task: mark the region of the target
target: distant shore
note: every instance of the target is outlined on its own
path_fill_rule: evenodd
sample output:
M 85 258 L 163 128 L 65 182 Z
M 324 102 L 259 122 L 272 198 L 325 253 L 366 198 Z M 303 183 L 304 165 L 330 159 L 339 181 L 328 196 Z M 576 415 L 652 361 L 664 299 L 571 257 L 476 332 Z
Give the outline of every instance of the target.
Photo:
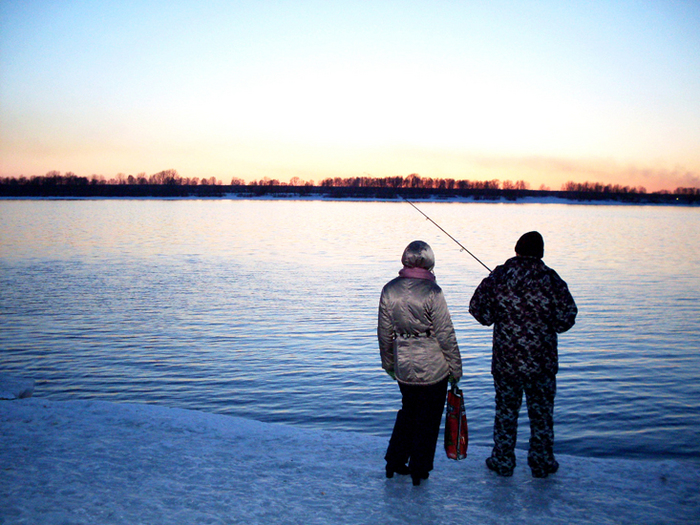
M 193 185 L 119 184 L 55 185 L 24 185 L 2 184 L 0 188 L 0 198 L 247 198 L 361 200 L 397 200 L 402 198 L 420 200 L 481 202 L 553 202 L 579 204 L 583 203 L 598 204 L 622 204 L 689 205 L 700 205 L 700 195 L 661 193 L 622 193 L 508 189 L 445 189 L 423 188 L 356 187 L 302 186 L 280 185 Z

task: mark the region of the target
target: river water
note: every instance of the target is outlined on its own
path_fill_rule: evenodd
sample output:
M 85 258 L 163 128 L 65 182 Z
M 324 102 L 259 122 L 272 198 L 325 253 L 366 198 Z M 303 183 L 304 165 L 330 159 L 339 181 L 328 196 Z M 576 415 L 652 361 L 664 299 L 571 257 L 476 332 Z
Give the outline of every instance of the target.
M 450 307 L 464 362 L 464 391 L 472 444 L 490 445 L 494 405 L 490 366 L 491 329 L 479 325 L 467 312 L 470 296 L 488 271 L 405 202 L 214 199 L 210 200 L 0 200 L 0 371 L 36 379 L 35 396 L 56 399 L 93 399 L 156 404 L 228 414 L 319 429 L 345 430 L 389 437 L 400 398 L 396 384 L 381 370 L 376 339 L 377 303 L 382 286 L 399 272 L 402 249 L 415 238 L 427 241 L 437 254 L 436 274 Z M 491 269 L 511 256 L 519 234 L 538 229 L 545 238 L 545 262 L 566 281 L 580 309 L 575 327 L 560 337 L 560 368 L 555 413 L 556 452 L 578 455 L 653 458 L 700 457 L 700 209 L 695 207 L 506 203 L 420 202 L 416 204 Z M 527 413 L 522 411 L 518 447 L 528 446 Z

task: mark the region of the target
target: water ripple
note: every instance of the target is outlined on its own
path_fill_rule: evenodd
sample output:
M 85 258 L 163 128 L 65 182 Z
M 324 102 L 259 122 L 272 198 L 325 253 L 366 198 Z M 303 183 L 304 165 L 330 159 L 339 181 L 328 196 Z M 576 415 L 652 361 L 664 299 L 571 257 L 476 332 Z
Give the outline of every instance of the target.
M 491 331 L 476 324 L 467 311 L 468 300 L 485 273 L 446 237 L 402 203 L 259 201 L 0 201 L 0 370 L 36 378 L 36 395 L 60 399 L 81 398 L 162 404 L 323 429 L 338 429 L 388 436 L 401 398 L 395 384 L 380 370 L 376 336 L 376 307 L 381 286 L 397 274 L 402 247 L 418 237 L 431 243 L 437 256 L 436 272 L 452 313 L 464 361 L 464 388 L 472 443 L 489 445 L 493 413 L 493 389 L 490 374 Z M 576 454 L 648 457 L 700 456 L 700 255 L 700 213 L 696 208 L 425 203 L 421 207 L 493 267 L 512 255 L 513 244 L 522 231 L 540 229 L 546 240 L 546 261 L 568 282 L 581 311 L 575 328 L 560 338 L 560 370 L 555 414 L 558 451 Z M 527 446 L 528 428 L 522 423 L 518 446 Z

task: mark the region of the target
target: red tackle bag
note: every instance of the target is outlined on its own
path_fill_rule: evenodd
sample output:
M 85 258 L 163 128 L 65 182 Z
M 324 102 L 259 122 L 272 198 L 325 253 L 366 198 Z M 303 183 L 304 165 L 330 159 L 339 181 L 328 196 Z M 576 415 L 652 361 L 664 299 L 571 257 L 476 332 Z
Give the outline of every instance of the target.
M 444 445 L 447 457 L 451 459 L 460 460 L 467 457 L 468 437 L 468 428 L 463 396 L 462 392 L 455 383 L 448 392 L 446 406 L 446 419 L 444 441 Z

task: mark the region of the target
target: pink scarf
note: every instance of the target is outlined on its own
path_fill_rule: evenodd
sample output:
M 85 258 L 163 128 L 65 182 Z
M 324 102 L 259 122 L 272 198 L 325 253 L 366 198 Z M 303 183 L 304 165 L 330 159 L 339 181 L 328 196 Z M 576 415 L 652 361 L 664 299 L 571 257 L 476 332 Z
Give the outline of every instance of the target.
M 399 272 L 399 276 L 405 278 L 412 278 L 425 279 L 435 281 L 436 279 L 434 274 L 428 270 L 423 268 L 415 267 L 403 267 Z

